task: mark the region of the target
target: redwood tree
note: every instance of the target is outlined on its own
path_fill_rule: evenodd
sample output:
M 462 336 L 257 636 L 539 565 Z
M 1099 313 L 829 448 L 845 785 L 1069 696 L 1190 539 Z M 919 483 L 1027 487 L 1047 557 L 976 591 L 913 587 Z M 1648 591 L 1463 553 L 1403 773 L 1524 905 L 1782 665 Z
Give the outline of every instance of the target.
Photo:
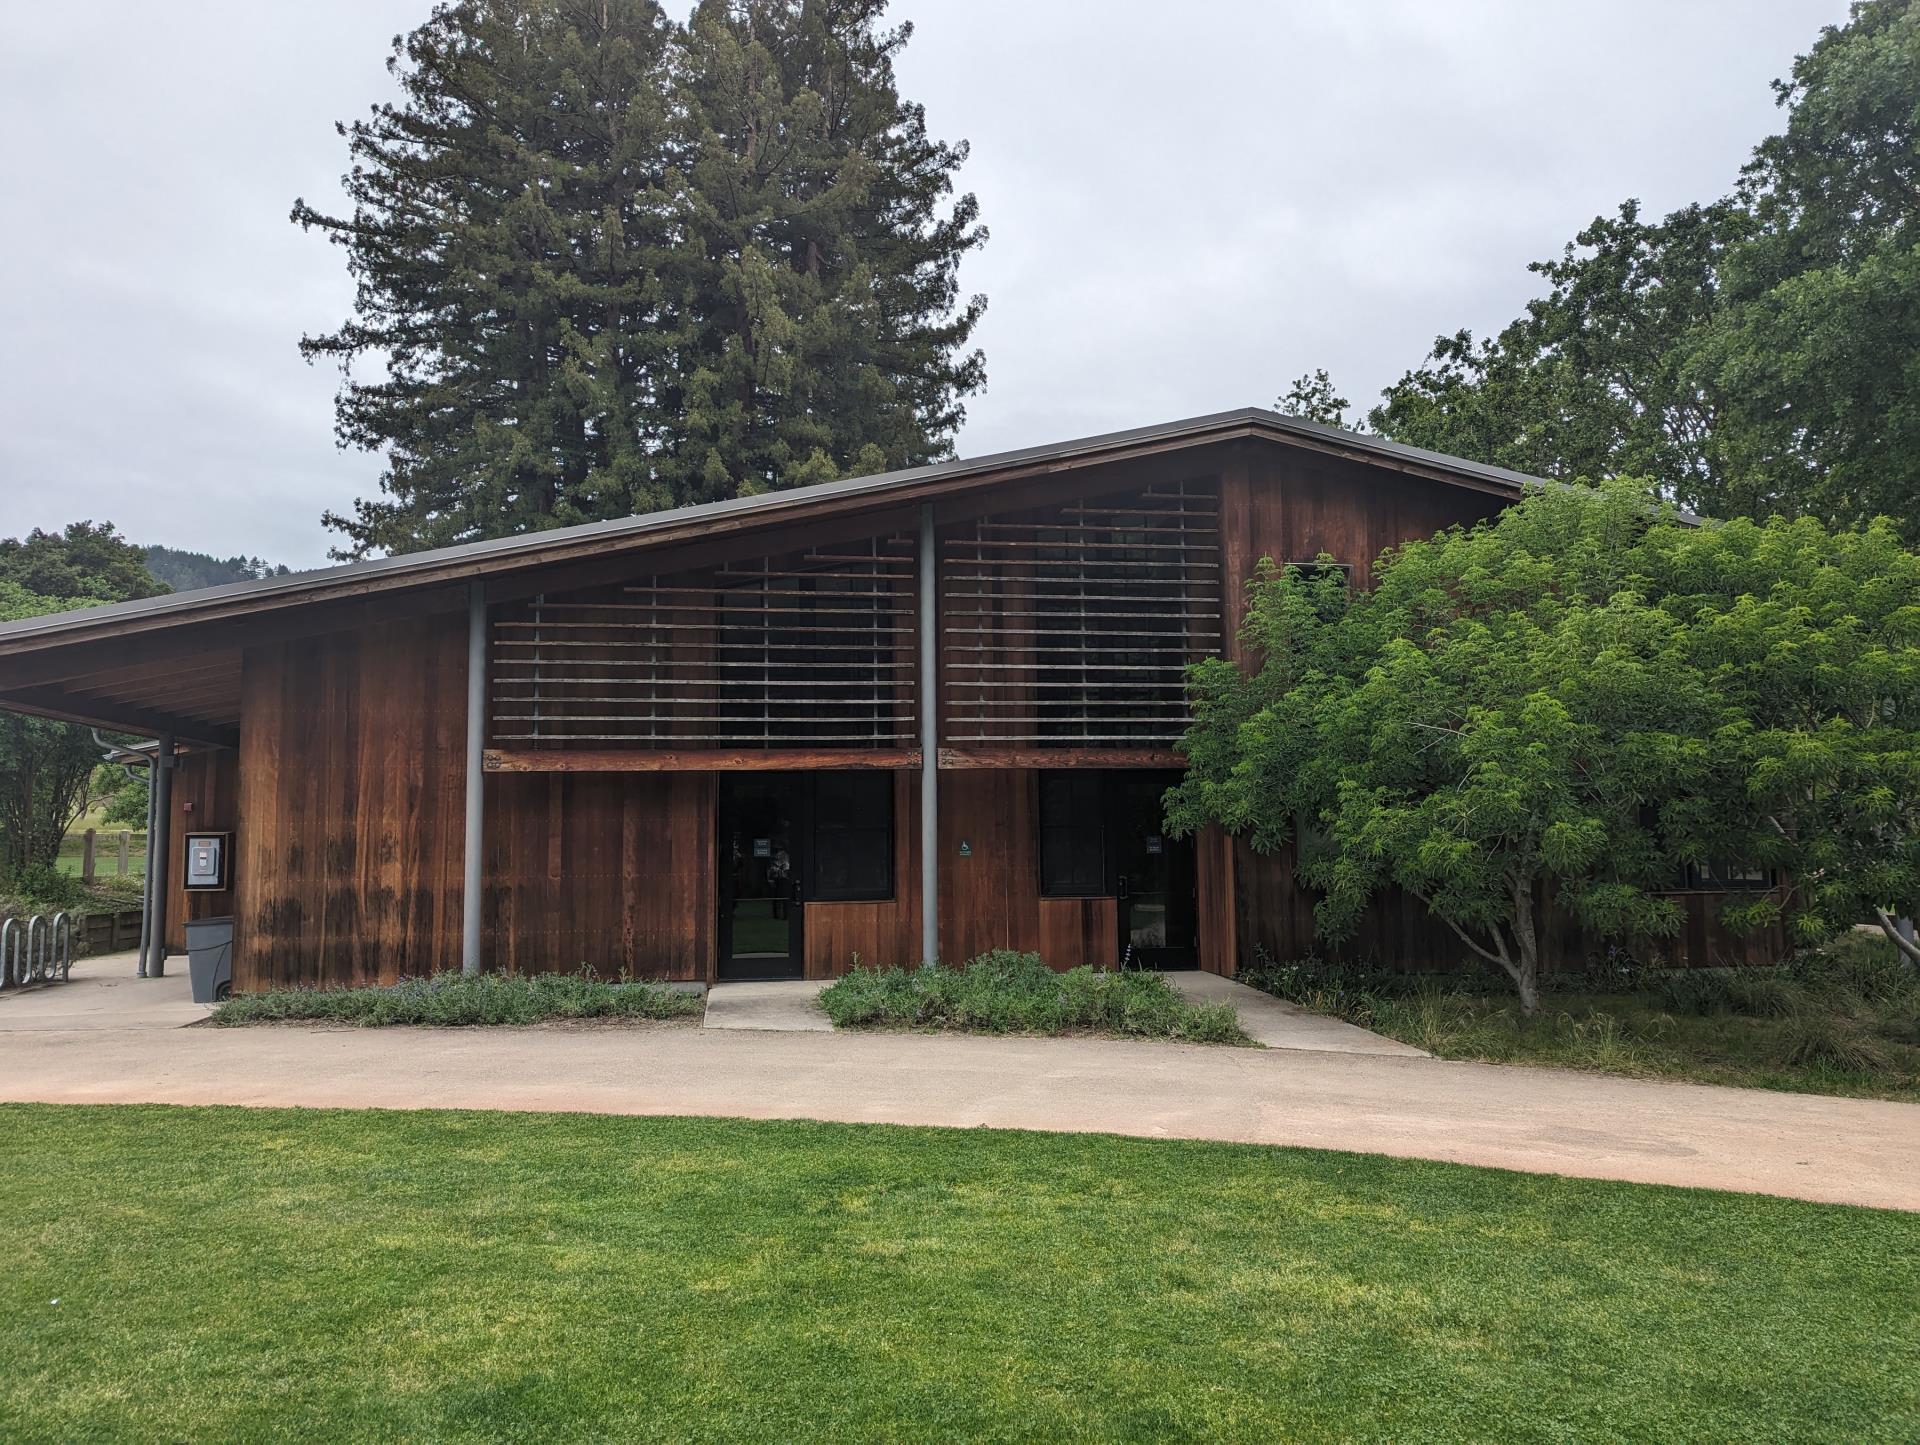
M 679 26 L 652 0 L 453 0 L 396 45 L 391 63 L 403 96 L 349 127 L 348 215 L 296 203 L 293 218 L 342 246 L 357 287 L 354 315 L 336 331 L 304 340 L 303 353 L 343 364 L 336 423 L 340 442 L 384 455 L 381 495 L 327 520 L 346 537 L 341 555 L 402 551 L 603 518 L 927 461 L 948 453 L 965 396 L 983 384 L 981 357 L 965 348 L 984 302 L 958 298 L 957 263 L 984 239 L 972 197 L 951 195 L 966 148 L 930 139 L 921 110 L 899 97 L 891 68 L 910 28 L 882 29 L 883 0 L 710 0 Z

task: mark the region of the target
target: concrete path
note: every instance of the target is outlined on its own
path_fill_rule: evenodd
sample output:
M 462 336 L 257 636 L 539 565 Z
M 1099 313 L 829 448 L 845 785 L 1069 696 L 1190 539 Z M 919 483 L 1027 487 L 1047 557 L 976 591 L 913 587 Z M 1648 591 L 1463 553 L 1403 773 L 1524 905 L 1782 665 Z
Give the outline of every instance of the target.
M 1244 1031 L 1257 1042 L 1272 1048 L 1419 1058 L 1429 1057 L 1423 1050 L 1340 1020 L 1319 1015 L 1244 984 L 1209 973 L 1190 970 L 1163 974 L 1186 999 L 1196 1003 L 1227 1003 L 1234 1007 Z
M 113 984 L 120 1021 L 45 993 L 0 1002 L 0 1100 L 337 1107 L 465 1108 L 781 1118 L 1094 1132 L 1322 1147 L 1579 1176 L 1710 1187 L 1920 1211 L 1920 1105 L 1628 1080 L 1564 1071 L 1289 1048 L 1261 1050 L 1118 1041 L 622 1027 L 487 1029 L 179 1028 L 181 980 Z
M 717 983 L 708 989 L 704 1029 L 792 1032 L 833 1032 L 833 1025 L 815 1001 L 828 984 L 826 980 L 780 980 L 770 981 Z
M 126 952 L 80 959 L 73 964 L 68 981 L 0 992 L 0 1034 L 22 1031 L 80 1031 L 173 1029 L 205 1019 L 213 1006 L 192 1003 L 186 958 L 171 959 L 165 977 L 143 980 L 137 978 L 137 953 Z M 0 1067 L 6 1055 L 0 1051 Z

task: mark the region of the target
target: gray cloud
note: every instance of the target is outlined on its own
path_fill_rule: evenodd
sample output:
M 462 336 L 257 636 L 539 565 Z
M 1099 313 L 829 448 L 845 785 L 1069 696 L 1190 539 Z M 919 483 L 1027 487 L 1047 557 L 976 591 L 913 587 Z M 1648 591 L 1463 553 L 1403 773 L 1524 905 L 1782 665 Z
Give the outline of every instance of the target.
M 1752 145 L 1778 122 L 1767 83 L 1846 9 L 1843 0 L 1641 0 L 1581 7 L 1516 0 L 1149 4 L 1138 0 L 895 0 L 917 31 L 900 73 L 937 134 L 973 142 L 964 183 L 979 194 L 993 238 L 962 278 L 992 301 L 982 332 L 991 390 L 972 403 L 960 450 L 974 454 L 1272 399 L 1297 374 L 1323 364 L 1358 403 L 1415 363 L 1438 332 L 1498 327 L 1535 291 L 1524 263 L 1552 254 L 1591 216 L 1635 195 L 1656 211 L 1725 193 Z M 346 153 L 332 126 L 390 93 L 385 43 L 425 14 L 427 0 L 339 0 L 319 6 L 100 0 L 85 7 L 13 6 L 0 26 L 0 275 L 0 536 L 83 517 L 110 518 L 136 539 L 313 565 L 327 550 L 318 515 L 376 487 L 379 461 L 333 447 L 333 372 L 298 360 L 297 337 L 338 323 L 352 299 L 339 252 L 285 221 L 293 196 L 333 202 Z

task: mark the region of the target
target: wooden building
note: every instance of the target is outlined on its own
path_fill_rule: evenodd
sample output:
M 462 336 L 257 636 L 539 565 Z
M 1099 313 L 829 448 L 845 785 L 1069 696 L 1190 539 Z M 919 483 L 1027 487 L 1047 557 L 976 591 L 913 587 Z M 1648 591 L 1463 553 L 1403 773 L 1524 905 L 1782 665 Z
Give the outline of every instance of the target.
M 174 759 L 167 833 L 232 832 L 231 888 L 168 893 L 167 932 L 175 949 L 188 916 L 234 916 L 236 986 L 387 979 L 461 967 L 606 971 L 685 979 L 838 975 L 854 965 L 965 958 L 996 946 L 1039 950 L 1054 966 L 1131 961 L 1232 972 L 1259 947 L 1281 958 L 1312 948 L 1310 905 L 1285 866 L 1217 833 L 1179 841 L 1160 832 L 1158 797 L 1180 771 L 1187 664 L 1236 649 L 1246 581 L 1262 556 L 1290 563 L 1332 554 L 1361 582 L 1383 547 L 1487 516 L 1522 493 L 1523 476 L 1252 409 L 1026 451 L 47 617 L 0 627 L 0 706 L 161 738 Z M 1415 902 L 1382 898 L 1353 950 L 1405 968 L 1444 966 L 1462 950 Z M 1719 936 L 1705 891 L 1690 894 L 1689 959 L 1716 963 L 1775 945 Z

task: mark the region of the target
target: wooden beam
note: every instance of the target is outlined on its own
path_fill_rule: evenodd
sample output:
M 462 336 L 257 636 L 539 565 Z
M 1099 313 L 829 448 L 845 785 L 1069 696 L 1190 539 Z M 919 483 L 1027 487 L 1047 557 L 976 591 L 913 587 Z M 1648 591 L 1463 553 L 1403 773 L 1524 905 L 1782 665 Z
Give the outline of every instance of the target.
M 148 737 L 172 734 L 184 740 L 227 747 L 238 746 L 238 730 L 195 719 L 111 704 L 50 689 L 15 689 L 0 694 L 0 709 Z
M 942 770 L 987 769 L 1091 768 L 1154 770 L 1184 770 L 1188 764 L 1185 757 L 1172 750 L 1113 748 L 1062 748 L 940 749 L 937 763 Z
M 919 767 L 922 755 L 918 749 L 697 749 L 523 750 L 489 749 L 483 754 L 486 771 L 528 773 L 899 770 Z

